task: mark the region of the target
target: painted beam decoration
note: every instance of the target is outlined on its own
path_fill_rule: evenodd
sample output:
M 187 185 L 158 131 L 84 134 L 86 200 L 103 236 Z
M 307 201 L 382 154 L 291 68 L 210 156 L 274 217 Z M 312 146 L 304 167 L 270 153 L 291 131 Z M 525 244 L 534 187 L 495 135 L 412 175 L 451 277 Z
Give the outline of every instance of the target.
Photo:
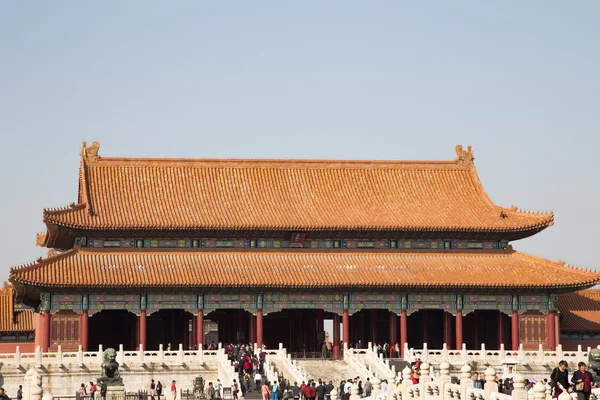
M 406 310 L 409 315 L 419 310 L 434 309 L 444 310 L 456 316 L 456 310 L 464 310 L 464 315 L 476 310 L 499 310 L 509 315 L 513 309 L 523 313 L 530 311 L 538 311 L 544 314 L 555 308 L 556 295 L 504 295 L 458 294 L 413 294 L 391 293 L 354 293 L 344 294 L 338 293 L 318 294 L 314 293 L 214 294 L 185 293 L 181 294 L 162 293 L 122 294 L 71 294 L 63 293 L 53 294 L 45 293 L 40 296 L 41 301 L 40 310 L 50 310 L 53 314 L 63 310 L 70 310 L 80 314 L 84 310 L 89 310 L 90 315 L 106 310 L 127 310 L 139 316 L 141 310 L 147 310 L 148 314 L 163 310 L 181 309 L 196 315 L 199 309 L 203 310 L 204 315 L 219 309 L 242 309 L 255 314 L 257 309 L 263 309 L 265 315 L 286 309 L 317 309 L 340 314 L 345 308 L 352 314 L 364 309 L 376 309 L 389 310 L 396 313 Z
M 472 311 L 479 310 L 498 310 L 508 315 L 511 315 L 512 305 L 512 296 L 508 295 L 465 295 L 465 303 L 463 308 L 465 311 L 464 315 Z
M 265 313 L 280 311 L 284 309 L 320 309 L 331 312 L 340 313 L 342 312 L 342 304 L 343 298 L 342 294 L 286 294 L 280 293 L 268 294 L 268 293 L 264 295 L 264 302 L 263 309 Z
M 139 294 L 113 295 L 115 294 L 89 294 L 89 314 L 90 316 L 101 311 L 108 310 L 126 310 L 140 316 L 141 308 L 141 295 Z
M 167 310 L 182 309 L 193 314 L 197 314 L 198 304 L 198 299 L 196 294 L 147 294 L 147 303 L 146 307 L 147 311 L 147 315 L 149 315 L 160 310 Z M 143 301 L 145 296 L 141 296 Z
M 419 240 L 387 239 L 320 239 L 316 240 L 306 239 L 302 236 L 295 236 L 290 239 L 266 238 L 225 239 L 209 238 L 183 238 L 179 239 L 167 238 L 77 238 L 75 242 L 84 247 L 93 248 L 176 248 L 212 248 L 216 249 L 239 248 L 259 249 L 272 248 L 339 249 L 378 249 L 449 250 L 454 249 L 475 250 L 505 249 L 509 243 L 505 241 L 467 241 L 445 240 Z
M 51 314 L 64 310 L 68 310 L 73 311 L 79 314 L 84 310 L 83 296 L 79 294 L 56 294 L 51 296 Z

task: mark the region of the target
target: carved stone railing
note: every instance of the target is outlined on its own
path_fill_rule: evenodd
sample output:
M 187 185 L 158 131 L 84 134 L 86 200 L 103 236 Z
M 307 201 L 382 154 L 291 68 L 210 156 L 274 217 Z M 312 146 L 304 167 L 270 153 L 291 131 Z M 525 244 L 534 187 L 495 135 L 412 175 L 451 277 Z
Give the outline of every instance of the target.
M 223 387 L 228 388 L 232 386 L 234 379 L 238 379 L 238 375 L 235 370 L 232 363 L 225 352 L 225 349 L 220 348 L 217 352 L 218 377 L 222 383 Z
M 343 357 L 344 361 L 349 365 L 357 372 L 360 377 L 364 379 L 369 378 L 374 378 L 375 376 L 372 370 L 367 367 L 364 362 L 359 356 L 359 353 L 366 352 L 366 350 L 360 349 L 352 349 L 347 348 L 347 344 L 344 342 Z
M 98 351 L 90 351 L 84 352 L 80 346 L 78 351 L 63 351 L 60 345 L 56 352 L 42 352 L 39 345 L 34 353 L 21 353 L 18 346 L 15 353 L 0 353 L 0 363 L 5 367 L 12 367 L 18 369 L 25 369 L 29 366 L 53 366 L 62 367 L 66 365 L 77 365 L 81 367 L 91 365 L 102 364 L 103 346 L 99 345 Z M 202 364 L 208 362 L 216 362 L 218 350 L 183 350 L 181 344 L 177 351 L 165 351 L 161 344 L 158 350 L 145 350 L 141 347 L 135 351 L 124 350 L 121 344 L 118 349 L 116 359 L 119 364 L 130 364 L 134 363 L 144 365 L 152 363 L 165 366 Z
M 367 349 L 363 350 L 353 350 L 364 362 L 368 368 L 381 378 L 386 377 L 393 373 L 394 375 L 396 374 L 395 367 L 391 366 L 388 359 L 384 359 L 382 356 L 378 356 L 377 352 L 372 348 L 372 343 L 368 343 Z
M 499 349 L 487 349 L 484 344 L 478 349 L 467 349 L 464 343 L 461 349 L 455 350 L 449 350 L 445 343 L 441 349 L 428 349 L 426 342 L 421 349 L 409 348 L 405 342 L 404 349 L 405 358 L 408 362 L 412 353 L 423 362 L 434 363 L 448 362 L 452 364 L 462 364 L 466 362 L 474 361 L 496 365 L 500 365 L 507 359 L 512 359 L 521 364 L 535 363 L 552 365 L 557 364 L 561 360 L 565 360 L 569 362 L 577 362 L 588 359 L 588 355 L 591 348 L 589 347 L 584 351 L 580 345 L 576 351 L 567 351 L 563 350 L 561 345 L 558 345 L 555 350 L 544 350 L 541 344 L 537 350 L 524 350 L 522 343 L 517 350 L 506 350 L 502 344 Z

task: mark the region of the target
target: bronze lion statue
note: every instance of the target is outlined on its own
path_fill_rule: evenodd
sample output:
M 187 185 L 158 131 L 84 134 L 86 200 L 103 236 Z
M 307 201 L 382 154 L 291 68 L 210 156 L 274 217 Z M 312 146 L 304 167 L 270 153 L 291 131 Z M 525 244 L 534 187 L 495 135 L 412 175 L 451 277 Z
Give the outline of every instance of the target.
M 116 351 L 112 348 L 107 348 L 103 353 L 103 361 L 101 365 L 102 373 L 102 379 L 108 381 L 115 381 L 120 380 L 119 371 L 118 373 L 119 364 L 116 360 Z
M 590 350 L 588 357 L 588 369 L 591 373 L 595 381 L 600 375 L 600 349 L 595 348 Z

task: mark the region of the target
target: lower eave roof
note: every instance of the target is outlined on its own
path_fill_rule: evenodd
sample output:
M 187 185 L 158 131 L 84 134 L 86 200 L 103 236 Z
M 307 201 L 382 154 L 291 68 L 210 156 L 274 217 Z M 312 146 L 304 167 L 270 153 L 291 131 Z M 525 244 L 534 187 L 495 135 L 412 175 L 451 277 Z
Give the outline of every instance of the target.
M 142 287 L 147 288 L 275 288 L 331 288 L 436 289 L 473 288 L 496 289 L 529 288 L 556 292 L 591 287 L 600 279 L 599 273 L 586 271 L 512 250 L 478 251 L 443 250 L 438 251 L 408 250 L 309 250 L 305 249 L 251 250 L 127 249 L 93 249 L 77 248 L 27 265 L 11 269 L 10 280 L 15 283 L 40 287 L 71 288 L 79 287 L 108 288 Z

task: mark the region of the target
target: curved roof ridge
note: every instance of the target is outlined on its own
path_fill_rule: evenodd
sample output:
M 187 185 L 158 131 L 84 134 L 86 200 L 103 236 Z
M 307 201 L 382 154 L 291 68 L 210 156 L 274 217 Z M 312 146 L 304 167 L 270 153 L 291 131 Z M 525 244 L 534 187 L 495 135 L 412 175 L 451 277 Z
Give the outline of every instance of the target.
M 74 210 L 78 210 L 83 209 L 86 207 L 86 203 L 79 203 L 77 204 L 73 202 L 68 205 L 69 206 L 58 207 L 44 208 L 43 211 L 44 214 L 57 214 L 68 213 Z
M 529 259 L 533 261 L 547 264 L 549 266 L 559 270 L 563 270 L 567 269 L 580 274 L 581 275 L 590 276 L 592 275 L 597 277 L 596 281 L 600 281 L 600 272 L 590 269 L 585 269 L 576 265 L 568 264 L 561 260 L 555 261 L 549 260 L 541 257 L 518 251 L 515 251 L 520 257 Z
M 13 272 L 30 270 L 50 263 L 61 259 L 66 258 L 79 252 L 80 248 L 78 245 L 72 248 L 63 252 L 57 252 L 53 254 L 49 252 L 46 258 L 39 257 L 34 261 L 24 264 L 16 266 L 11 267 L 10 270 L 9 275 L 13 275 Z

